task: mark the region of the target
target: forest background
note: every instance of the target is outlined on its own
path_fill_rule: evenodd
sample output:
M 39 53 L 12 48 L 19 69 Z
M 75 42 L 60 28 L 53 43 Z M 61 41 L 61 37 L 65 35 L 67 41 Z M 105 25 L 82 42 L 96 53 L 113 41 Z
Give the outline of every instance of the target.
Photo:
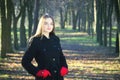
M 27 45 L 27 40 L 35 33 L 39 19 L 43 14 L 48 13 L 54 17 L 56 26 L 56 32 L 62 31 L 62 35 L 67 35 L 72 32 L 76 34 L 80 32 L 80 33 L 84 33 L 88 35 L 90 37 L 96 42 L 95 45 L 90 45 L 92 47 L 96 45 L 98 46 L 102 46 L 108 48 L 114 54 L 110 54 L 107 56 L 113 56 L 118 58 L 119 61 L 120 57 L 120 0 L 0 0 L 0 43 L 1 41 L 0 48 L 0 62 L 2 62 L 2 59 L 7 57 L 7 54 L 12 53 L 16 53 L 19 51 L 23 51 L 26 49 Z M 79 39 L 81 36 L 78 34 Z M 79 40 L 78 38 L 78 42 L 79 44 Z M 66 39 L 69 40 L 69 38 Z

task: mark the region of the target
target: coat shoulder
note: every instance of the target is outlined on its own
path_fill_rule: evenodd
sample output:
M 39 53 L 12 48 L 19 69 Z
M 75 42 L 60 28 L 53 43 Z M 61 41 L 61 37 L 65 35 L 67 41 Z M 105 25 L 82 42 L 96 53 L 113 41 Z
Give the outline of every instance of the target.
M 33 37 L 29 38 L 28 42 L 31 43 L 31 42 L 35 42 L 40 38 L 38 37 Z
M 54 35 L 53 34 L 53 39 L 58 40 L 56 41 L 60 41 L 60 38 L 58 36 Z
M 28 46 L 32 45 L 30 44 L 36 44 L 34 45 L 38 44 L 39 41 L 40 43 L 40 37 L 32 37 L 28 39 Z

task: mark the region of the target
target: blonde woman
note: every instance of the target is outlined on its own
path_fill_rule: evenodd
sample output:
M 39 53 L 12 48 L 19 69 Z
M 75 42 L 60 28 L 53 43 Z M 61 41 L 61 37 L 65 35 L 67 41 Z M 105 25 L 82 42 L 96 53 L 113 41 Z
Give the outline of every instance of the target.
M 37 29 L 37 30 L 34 36 L 32 36 L 29 42 L 29 44 L 28 48 L 25 53 L 22 59 L 22 65 L 28 72 L 29 73 L 33 75 L 34 77 L 35 75 L 35 80 L 64 80 L 63 76 L 67 75 L 68 71 L 68 66 L 66 62 L 65 56 L 64 56 L 62 51 L 60 42 L 59 38 L 55 35 L 54 31 L 55 25 L 54 20 L 51 16 L 47 14 L 48 15 L 43 15 L 40 19 Z M 30 62 L 34 59 L 35 59 L 37 63 L 37 66 L 35 66 Z

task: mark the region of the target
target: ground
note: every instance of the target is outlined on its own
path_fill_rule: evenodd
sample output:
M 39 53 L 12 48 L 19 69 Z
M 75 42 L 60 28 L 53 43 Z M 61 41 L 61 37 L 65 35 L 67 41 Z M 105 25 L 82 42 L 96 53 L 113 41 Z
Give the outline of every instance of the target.
M 88 40 L 87 43 L 83 40 L 82 43 L 80 39 L 79 44 L 77 41 L 73 40 L 73 42 L 71 42 L 74 36 L 75 37 L 81 37 L 82 39 L 86 37 L 88 38 L 88 35 L 86 34 L 77 33 L 75 34 L 71 33 L 71 34 L 58 33 L 59 38 L 60 36 L 61 41 L 61 45 L 68 64 L 69 70 L 69 72 L 67 76 L 65 76 L 65 80 L 120 80 L 120 60 L 118 57 L 114 56 L 115 49 L 114 48 L 110 48 L 101 46 L 95 46 L 97 45 L 90 42 L 92 41 Z M 19 51 L 15 53 L 7 53 L 7 58 L 0 60 L 0 80 L 34 80 L 34 77 L 29 74 L 25 71 L 21 65 L 21 60 L 24 53 L 24 51 Z M 65 40 L 65 37 L 67 37 L 67 40 Z

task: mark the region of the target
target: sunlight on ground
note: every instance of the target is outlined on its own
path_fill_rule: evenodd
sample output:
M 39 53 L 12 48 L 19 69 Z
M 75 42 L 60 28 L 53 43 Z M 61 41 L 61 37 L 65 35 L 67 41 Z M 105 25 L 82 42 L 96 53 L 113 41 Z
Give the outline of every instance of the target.
M 69 65 L 69 71 L 70 71 L 69 75 L 71 75 L 71 77 L 79 78 L 81 75 L 88 76 L 88 80 L 89 78 L 88 74 L 89 75 L 95 77 L 97 77 L 99 79 L 101 75 L 103 78 L 103 79 L 107 79 L 107 80 L 111 78 L 109 77 L 104 77 L 107 75 L 111 75 L 112 78 L 114 78 L 114 74 L 119 74 L 120 76 L 120 66 L 119 62 L 115 61 L 116 62 L 112 61 L 113 62 L 108 61 L 108 62 L 101 61 L 97 60 L 99 61 L 91 60 L 93 61 L 89 60 L 91 61 L 87 60 L 69 60 L 67 61 Z
M 79 45 L 92 46 L 98 46 L 98 42 L 97 44 L 95 37 L 92 37 L 87 34 L 88 33 L 82 32 L 71 32 L 67 31 L 69 32 L 60 31 L 60 33 L 58 30 L 57 34 L 60 38 L 61 42 L 69 44 L 75 44 Z M 83 36 L 84 36 L 84 37 L 83 38 Z
M 0 72 L 0 78 L 8 78 L 10 76 L 7 74 L 3 74 L 3 76 Z
M 76 37 L 74 36 L 88 36 L 88 34 L 84 32 L 77 32 L 69 33 L 71 32 L 65 33 L 67 32 L 63 33 L 65 32 L 57 32 L 56 34 L 61 37 L 63 36 L 67 37 L 68 36 L 74 37 L 72 36 Z

